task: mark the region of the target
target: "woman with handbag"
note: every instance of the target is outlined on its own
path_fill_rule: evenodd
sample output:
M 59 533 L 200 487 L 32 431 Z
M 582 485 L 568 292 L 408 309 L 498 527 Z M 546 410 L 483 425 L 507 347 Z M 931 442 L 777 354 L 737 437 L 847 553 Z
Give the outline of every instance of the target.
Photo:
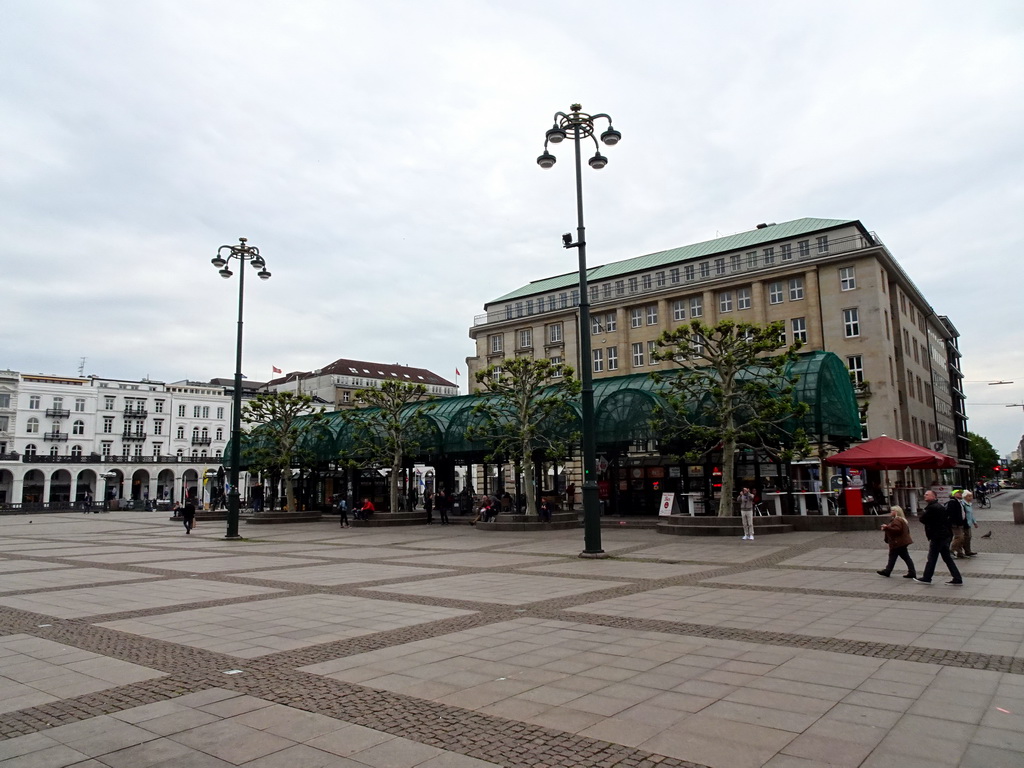
M 891 509 L 891 515 L 890 522 L 881 526 L 884 533 L 884 539 L 889 547 L 889 555 L 886 569 L 877 571 L 879 575 L 889 577 L 895 565 L 897 558 L 901 558 L 907 565 L 908 571 L 904 578 L 913 579 L 916 575 L 916 570 L 913 562 L 909 554 L 908 548 L 912 541 L 907 520 L 901 507 L 894 505 Z

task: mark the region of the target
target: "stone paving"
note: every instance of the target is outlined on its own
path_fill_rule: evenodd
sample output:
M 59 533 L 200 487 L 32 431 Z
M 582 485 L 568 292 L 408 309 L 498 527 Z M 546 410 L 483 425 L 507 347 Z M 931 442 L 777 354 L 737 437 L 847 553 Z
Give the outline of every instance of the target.
M 399 768 L 768 766 L 772 768 L 961 766 L 992 768 L 1024 765 L 1024 528 L 999 519 L 984 523 L 994 537 L 975 543 L 982 555 L 960 563 L 967 584 L 947 587 L 941 565 L 932 587 L 873 574 L 885 561 L 878 532 L 777 534 L 750 541 L 677 537 L 611 523 L 601 533 L 608 560 L 578 559 L 583 530 L 511 533 L 461 526 L 339 530 L 337 522 L 242 528 L 245 541 L 224 541 L 224 524 L 204 521 L 191 536 L 161 514 L 128 511 L 97 515 L 66 514 L 0 517 L 0 768 L 149 768 Z M 923 536 L 915 521 L 914 559 L 924 565 Z

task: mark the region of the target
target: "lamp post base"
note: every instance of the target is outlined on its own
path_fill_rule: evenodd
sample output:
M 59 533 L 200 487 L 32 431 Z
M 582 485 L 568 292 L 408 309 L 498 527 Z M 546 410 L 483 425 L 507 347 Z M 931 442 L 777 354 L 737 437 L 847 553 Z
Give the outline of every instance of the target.
M 584 550 L 577 557 L 585 559 L 605 559 L 610 558 L 610 554 L 602 550 L 593 552 Z

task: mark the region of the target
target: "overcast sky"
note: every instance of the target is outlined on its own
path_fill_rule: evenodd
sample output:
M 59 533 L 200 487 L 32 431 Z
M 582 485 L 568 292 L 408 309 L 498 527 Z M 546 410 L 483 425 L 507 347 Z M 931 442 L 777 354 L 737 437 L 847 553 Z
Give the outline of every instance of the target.
M 1020 321 L 1024 194 L 1024 5 L 1019 0 L 802 2 L 444 1 L 0 0 L 0 366 L 31 373 L 76 374 L 83 356 L 85 374 L 171 381 L 233 375 L 238 280 L 223 281 L 209 263 L 219 246 L 245 236 L 262 250 L 273 279 L 246 281 L 244 373 L 253 380 L 269 380 L 272 367 L 305 371 L 344 357 L 425 367 L 452 380 L 473 350 L 467 331 L 485 302 L 536 278 L 574 270 L 576 253 L 561 249 L 560 234 L 575 227 L 574 181 L 568 148 L 549 172 L 534 164 L 553 114 L 580 100 L 586 111 L 610 113 L 623 138 L 600 173 L 584 168 L 589 262 L 595 265 L 801 217 L 859 219 L 882 238 L 939 314 L 948 314 L 961 332 L 971 425 L 1006 455 L 1024 432 L 1024 390 Z

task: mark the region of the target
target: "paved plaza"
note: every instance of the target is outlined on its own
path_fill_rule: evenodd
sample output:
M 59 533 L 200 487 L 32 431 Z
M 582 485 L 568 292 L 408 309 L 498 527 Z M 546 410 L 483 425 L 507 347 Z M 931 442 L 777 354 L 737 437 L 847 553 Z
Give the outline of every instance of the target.
M 948 587 L 941 563 L 932 586 L 876 575 L 886 556 L 880 532 L 798 533 L 742 539 L 674 537 L 616 522 L 601 532 L 609 559 L 579 559 L 583 530 L 509 533 L 460 526 L 341 530 L 336 520 L 302 525 L 242 526 L 243 541 L 224 541 L 224 523 L 203 522 L 190 536 L 158 512 L 2 516 L 0 530 L 0 768 L 475 768 L 660 767 L 769 768 L 966 766 L 980 768 L 1024 765 L 1024 528 L 997 514 L 982 526 L 992 537 L 974 540 L 980 556 L 959 562 L 966 585 Z M 914 561 L 924 568 L 924 531 L 912 521 Z

